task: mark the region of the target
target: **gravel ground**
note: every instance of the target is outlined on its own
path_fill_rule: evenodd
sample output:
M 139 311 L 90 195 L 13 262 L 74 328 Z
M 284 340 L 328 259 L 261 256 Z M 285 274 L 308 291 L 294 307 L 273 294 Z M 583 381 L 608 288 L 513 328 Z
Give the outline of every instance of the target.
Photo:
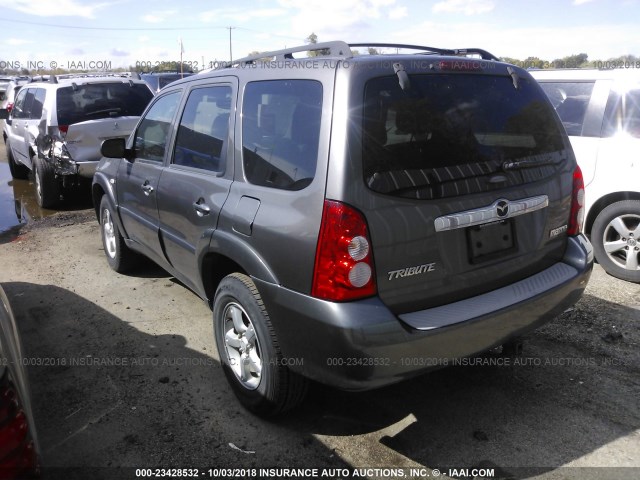
M 46 478 L 136 478 L 135 468 L 199 468 L 201 478 L 210 478 L 208 468 L 258 469 L 263 468 L 316 468 L 328 478 L 352 478 L 359 472 L 370 478 L 429 477 L 439 469 L 443 475 L 473 479 L 472 467 L 494 469 L 494 478 L 595 479 L 640 478 L 640 286 L 613 279 L 596 266 L 584 298 L 573 308 L 525 339 L 523 356 L 510 359 L 488 354 L 398 385 L 371 392 L 351 394 L 313 385 L 308 400 L 301 408 L 271 423 L 254 417 L 239 406 L 224 379 L 212 337 L 211 312 L 201 300 L 164 271 L 148 263 L 127 277 L 108 269 L 92 210 L 60 213 L 25 227 L 17 239 L 0 245 L 0 279 L 12 303 L 23 336 Z M 417 469 L 397 471 L 398 466 Z

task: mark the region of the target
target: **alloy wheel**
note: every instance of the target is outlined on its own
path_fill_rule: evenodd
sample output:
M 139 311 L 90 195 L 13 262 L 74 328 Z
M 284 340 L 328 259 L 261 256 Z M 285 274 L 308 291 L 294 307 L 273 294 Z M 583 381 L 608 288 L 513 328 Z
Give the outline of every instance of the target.
M 630 214 L 619 216 L 610 221 L 604 229 L 603 240 L 604 249 L 610 260 L 619 266 L 627 270 L 634 271 L 640 270 L 639 258 L 640 252 L 640 215 Z
M 105 245 L 105 249 L 110 258 L 115 258 L 117 252 L 116 248 L 116 236 L 114 227 L 110 212 L 108 209 L 104 209 L 102 213 L 102 227 Z
M 231 301 L 225 308 L 223 314 L 223 325 L 225 348 L 228 364 L 242 385 L 249 390 L 257 389 L 261 379 L 262 365 L 260 345 L 253 325 L 249 316 L 241 305 Z

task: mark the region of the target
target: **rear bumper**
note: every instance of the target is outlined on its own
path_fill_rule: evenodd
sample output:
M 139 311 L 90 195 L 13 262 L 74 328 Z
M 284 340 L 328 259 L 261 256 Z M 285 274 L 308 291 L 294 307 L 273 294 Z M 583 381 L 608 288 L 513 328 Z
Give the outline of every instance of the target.
M 91 179 L 93 177 L 98 165 L 99 161 L 76 162 L 68 159 L 60 159 L 54 163 L 55 173 L 62 176 L 73 175 L 77 175 L 81 177 Z
M 376 297 L 354 302 L 336 303 L 316 299 L 270 283 L 255 280 L 273 323 L 285 362 L 292 370 L 322 383 L 348 390 L 363 390 L 391 384 L 428 370 L 444 366 L 454 359 L 470 356 L 500 345 L 549 321 L 579 300 L 586 286 L 593 266 L 593 252 L 590 244 L 584 236 L 570 238 L 563 261 L 520 285 L 516 284 L 498 294 L 512 296 L 496 304 L 496 293 L 492 292 L 459 302 L 411 314 L 418 322 L 414 326 L 437 316 L 438 321 L 420 328 L 415 328 L 395 315 Z
M 76 162 L 77 168 L 77 174 L 82 177 L 87 178 L 93 178 L 95 172 L 100 161 L 88 161 L 86 162 Z

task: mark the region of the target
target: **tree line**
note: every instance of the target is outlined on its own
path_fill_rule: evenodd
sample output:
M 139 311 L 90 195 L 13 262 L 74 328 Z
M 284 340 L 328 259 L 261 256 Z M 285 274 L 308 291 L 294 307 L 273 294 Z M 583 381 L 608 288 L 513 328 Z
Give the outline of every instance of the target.
M 637 65 L 640 61 L 640 57 L 633 55 L 624 55 L 604 60 L 595 60 L 589 61 L 587 53 L 581 53 L 558 58 L 550 61 L 542 59 L 538 57 L 528 57 L 523 60 L 510 57 L 500 57 L 501 60 L 524 68 L 547 69 L 578 68 L 600 68 L 604 65 Z
M 503 61 L 524 68 L 544 69 L 581 68 L 602 68 L 603 65 L 636 65 L 640 63 L 640 57 L 633 55 L 624 55 L 603 60 L 599 59 L 590 61 L 587 53 L 580 53 L 550 60 L 543 59 L 533 56 L 528 57 L 523 60 L 511 57 L 498 57 Z M 376 48 L 368 48 L 363 52 L 352 49 L 352 55 L 368 54 L 372 55 L 385 53 Z M 318 43 L 318 37 L 315 33 L 311 33 L 308 37 L 305 38 L 305 43 L 312 45 Z M 318 56 L 329 53 L 322 50 L 317 50 L 308 52 L 308 56 Z M 253 55 L 259 52 L 252 52 Z

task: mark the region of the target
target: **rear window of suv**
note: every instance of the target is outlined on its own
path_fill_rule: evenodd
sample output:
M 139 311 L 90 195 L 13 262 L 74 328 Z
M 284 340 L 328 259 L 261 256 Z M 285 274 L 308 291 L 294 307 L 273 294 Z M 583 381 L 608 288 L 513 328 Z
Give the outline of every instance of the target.
M 269 187 L 290 190 L 299 190 L 309 185 L 314 178 L 317 162 L 322 103 L 322 84 L 314 80 L 276 80 L 253 82 L 246 85 L 242 110 L 242 123 L 243 164 L 247 180 L 253 184 Z
M 117 83 L 93 83 L 81 85 L 74 85 L 57 89 L 56 98 L 58 125 L 69 125 L 85 121 L 111 117 L 128 116 L 140 116 L 154 95 L 145 84 Z
M 371 79 L 366 85 L 362 131 L 364 172 L 367 185 L 376 192 L 402 197 L 424 199 L 442 198 L 485 191 L 496 188 L 488 179 L 499 173 L 507 179 L 500 187 L 529 183 L 551 176 L 568 156 L 562 130 L 546 97 L 533 80 L 520 77 L 517 90 L 511 78 L 485 75 L 453 74 L 449 75 L 410 75 L 411 89 L 406 92 L 401 89 L 396 75 Z

